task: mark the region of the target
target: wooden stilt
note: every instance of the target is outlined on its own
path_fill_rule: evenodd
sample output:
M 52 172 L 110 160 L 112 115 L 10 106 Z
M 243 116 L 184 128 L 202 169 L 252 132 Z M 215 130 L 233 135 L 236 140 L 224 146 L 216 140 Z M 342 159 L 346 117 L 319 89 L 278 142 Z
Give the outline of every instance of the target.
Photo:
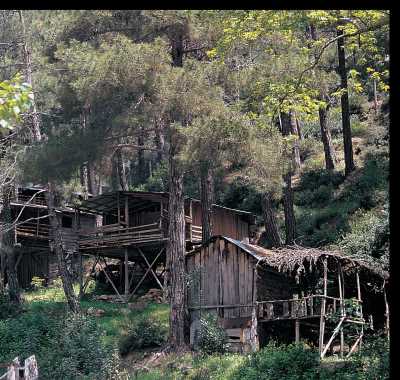
M 157 260 L 163 251 L 164 251 L 165 247 L 163 247 L 157 255 L 153 261 L 150 266 L 146 271 L 145 273 L 132 292 L 128 297 L 127 299 L 127 303 L 130 300 L 137 290 L 149 272 L 151 268 Z
M 339 323 L 335 329 L 331 337 L 325 347 L 321 355 L 321 359 L 324 357 L 328 350 L 331 344 L 339 331 L 341 330 L 343 322 L 344 322 L 345 318 L 346 317 L 342 317 L 339 322 Z
M 82 252 L 81 252 L 78 247 L 79 263 L 79 298 L 81 299 L 83 295 L 83 265 Z
M 322 359 L 322 357 L 324 342 L 325 319 L 326 302 L 326 298 L 324 297 L 322 300 L 320 315 L 320 321 L 319 342 L 319 352 L 321 357 Z M 324 269 L 323 280 L 324 296 L 328 296 L 327 295 L 327 260 L 328 259 L 324 258 L 323 265 Z
M 152 274 L 155 279 L 161 290 L 165 290 L 164 289 L 162 285 L 157 276 L 150 265 L 150 264 L 140 248 L 137 248 L 137 249 L 142 257 L 146 263 L 149 269 L 150 269 L 150 273 Z
M 122 297 L 114 283 L 110 277 L 107 272 L 104 268 L 101 268 L 101 269 L 112 286 L 114 290 L 122 302 L 127 302 L 127 300 Z M 103 257 L 103 261 L 106 267 L 107 267 L 107 264 L 104 258 Z
M 343 279 L 343 275 L 342 268 L 340 262 L 338 264 L 338 285 L 339 289 L 340 307 L 341 317 L 343 318 L 345 317 L 344 302 L 344 292 Z M 340 327 L 340 356 L 343 357 L 344 351 L 344 338 L 343 327 Z
M 96 266 L 100 259 L 100 258 L 101 257 L 97 256 L 95 261 L 88 276 L 85 281 L 82 288 L 82 296 L 84 295 L 85 291 L 91 276 Z
M 295 342 L 297 345 L 300 341 L 300 323 L 299 319 L 296 319 L 295 322 Z
M 383 290 L 384 299 L 385 307 L 385 327 L 385 331 L 388 339 L 390 338 L 390 334 L 389 315 L 389 305 L 387 300 L 386 287 L 386 282 L 384 279 Z
M 361 291 L 359 274 L 359 270 L 357 269 L 356 273 L 357 291 L 357 295 L 359 303 L 360 316 L 363 320 L 363 311 L 362 304 Z M 359 349 L 361 350 L 362 345 L 362 341 L 363 333 L 364 326 L 362 324 L 361 329 L 361 333 L 359 337 Z M 352 350 L 350 350 L 349 355 L 351 351 Z
M 125 249 L 124 255 L 125 259 L 125 267 L 124 265 L 125 271 L 125 281 L 124 294 L 126 301 L 129 295 L 129 269 L 128 254 L 128 250 L 126 247 Z

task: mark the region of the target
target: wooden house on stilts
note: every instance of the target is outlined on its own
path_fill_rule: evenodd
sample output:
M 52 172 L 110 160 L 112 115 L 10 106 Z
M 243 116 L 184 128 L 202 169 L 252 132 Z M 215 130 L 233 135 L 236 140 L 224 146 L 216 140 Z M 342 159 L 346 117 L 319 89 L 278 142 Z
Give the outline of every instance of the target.
M 23 288 L 29 287 L 33 277 L 40 277 L 47 283 L 51 281 L 58 276 L 58 266 L 55 253 L 50 252 L 49 237 L 50 230 L 46 197 L 46 190 L 40 187 L 19 187 L 13 192 L 10 203 L 11 213 L 11 219 L 13 223 L 11 227 L 14 241 L 13 248 L 16 254 L 16 266 L 19 285 Z M 57 207 L 56 214 L 59 220 L 61 234 L 65 250 L 68 255 L 68 262 L 75 263 L 74 268 L 77 273 L 78 243 L 78 234 L 74 208 L 66 207 Z M 85 213 L 81 215 L 81 225 L 94 226 L 95 220 L 93 215 Z
M 168 208 L 169 194 L 164 192 L 117 191 L 103 194 L 83 201 L 77 210 L 78 226 L 82 211 L 98 215 L 102 221 L 96 228 L 88 228 L 82 225 L 79 229 L 79 250 L 81 254 L 95 256 L 92 272 L 98 262 L 101 271 L 114 290 L 121 302 L 127 302 L 135 295 L 145 281 L 153 280 L 153 284 L 163 289 L 163 275 L 165 271 L 166 257 L 166 249 L 168 237 Z M 255 222 L 254 217 L 251 213 L 219 206 L 213 205 L 212 215 L 213 227 L 212 234 L 223 234 L 236 239 L 249 241 L 250 227 Z M 202 242 L 201 209 L 201 202 L 187 197 L 185 201 L 185 216 L 186 247 L 189 251 Z M 109 265 L 106 260 L 115 259 L 119 260 L 120 264 Z M 87 280 L 81 285 L 84 291 L 86 287 Z
M 389 277 L 387 272 L 371 268 L 367 264 L 336 252 L 292 247 L 270 250 L 225 236 L 213 236 L 209 242 L 198 247 L 186 255 L 187 273 L 191 279 L 188 291 L 188 305 L 190 317 L 190 339 L 192 345 L 196 345 L 197 335 L 202 314 L 211 313 L 218 317 L 218 322 L 226 331 L 232 348 L 237 351 L 252 351 L 265 344 L 272 338 L 288 342 L 299 341 L 301 337 L 313 342 L 319 346 L 321 359 L 336 346 L 342 354 L 350 355 L 359 347 L 366 329 L 372 325 L 384 327 L 388 331 L 389 311 L 385 289 Z

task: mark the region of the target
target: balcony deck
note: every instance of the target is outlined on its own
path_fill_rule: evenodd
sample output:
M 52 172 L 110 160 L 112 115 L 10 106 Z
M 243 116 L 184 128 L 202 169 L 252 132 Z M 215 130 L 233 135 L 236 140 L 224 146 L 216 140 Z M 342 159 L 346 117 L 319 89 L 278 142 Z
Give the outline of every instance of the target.
M 93 230 L 84 232 L 83 230 L 79 235 L 79 249 L 83 251 L 88 250 L 133 246 L 139 246 L 154 243 L 161 243 L 167 241 L 168 235 L 167 230 L 161 221 L 158 222 L 139 226 L 127 227 L 122 224 L 113 224 L 101 226 Z M 199 226 L 189 225 L 191 226 L 186 231 L 186 240 L 195 243 L 201 242 L 201 227 Z

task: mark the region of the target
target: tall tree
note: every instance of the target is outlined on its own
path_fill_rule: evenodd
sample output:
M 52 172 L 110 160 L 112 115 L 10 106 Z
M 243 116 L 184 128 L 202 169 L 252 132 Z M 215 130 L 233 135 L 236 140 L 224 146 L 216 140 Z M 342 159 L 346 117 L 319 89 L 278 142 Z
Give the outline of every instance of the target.
M 350 120 L 350 114 L 348 93 L 347 74 L 346 65 L 345 50 L 345 46 L 343 34 L 344 34 L 342 29 L 337 29 L 337 36 L 339 37 L 337 41 L 338 53 L 338 70 L 340 75 L 341 81 L 341 91 L 342 89 L 341 100 L 342 126 L 343 130 L 344 155 L 345 161 L 345 175 L 348 176 L 355 168 L 353 156 L 352 140 L 352 136 Z

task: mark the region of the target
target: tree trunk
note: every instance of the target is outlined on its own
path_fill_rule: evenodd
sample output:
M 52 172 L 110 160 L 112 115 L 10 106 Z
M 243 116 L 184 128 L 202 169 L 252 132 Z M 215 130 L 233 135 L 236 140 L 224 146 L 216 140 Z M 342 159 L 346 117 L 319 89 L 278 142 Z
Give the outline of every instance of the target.
M 332 142 L 330 130 L 327 117 L 328 111 L 328 107 L 319 107 L 319 119 L 320 123 L 321 137 L 323 144 L 324 148 L 325 160 L 326 170 L 334 170 L 336 160 L 334 148 Z
M 122 191 L 126 191 L 128 190 L 128 186 L 127 181 L 125 169 L 123 162 L 121 149 L 118 149 L 115 154 L 116 156 L 116 163 L 117 173 L 119 181 L 119 184 Z
M 138 149 L 138 153 L 137 174 L 137 178 L 139 182 L 140 183 L 144 183 L 146 179 L 146 167 L 144 154 L 144 150 L 142 149 Z M 138 145 L 143 147 L 144 143 L 143 127 L 140 128 L 140 133 L 138 137 Z
M 50 228 L 50 248 L 56 252 L 60 274 L 62 279 L 64 291 L 70 308 L 73 312 L 79 312 L 80 308 L 77 298 L 73 291 L 71 274 L 68 272 L 62 244 L 62 238 L 59 223 L 55 211 L 55 197 L 56 185 L 49 180 L 48 186 L 47 199 L 47 205 L 49 214 Z M 33 91 L 34 89 L 32 83 L 32 73 L 29 49 L 27 48 L 25 26 L 22 11 L 19 11 L 23 32 L 23 39 L 25 64 L 27 80 L 31 85 Z M 31 98 L 34 112 L 33 113 L 32 123 L 34 132 L 32 140 L 37 143 L 41 141 L 42 139 L 40 124 L 40 120 L 36 111 L 36 103 L 34 98 Z
M 1 218 L 2 220 L 1 246 L 2 255 L 5 262 L 9 295 L 10 301 L 16 304 L 20 304 L 21 302 L 20 292 L 17 274 L 16 265 L 15 267 L 16 262 L 14 244 L 14 229 L 11 228 L 12 222 L 11 205 L 10 207 L 11 188 L 10 184 L 3 187 L 3 206 Z
M 17 11 L 19 14 L 23 36 L 23 52 L 25 64 L 25 72 L 26 82 L 30 84 L 33 89 L 32 73 L 31 53 L 28 47 L 26 39 L 26 31 L 24 19 L 22 10 Z M 40 121 L 39 114 L 37 110 L 34 94 L 34 91 L 32 91 L 31 99 L 32 103 L 32 110 L 31 114 L 32 126 L 32 135 L 33 141 L 41 141 Z
M 341 97 L 342 124 L 343 128 L 344 155 L 345 163 L 345 175 L 348 176 L 351 172 L 355 170 L 355 167 L 353 159 L 352 136 L 351 130 L 350 119 L 349 105 L 348 92 L 347 75 L 345 59 L 344 37 L 340 37 L 338 40 L 338 50 L 339 72 L 341 79 L 341 89 L 344 91 Z M 338 29 L 337 34 L 339 36 L 343 36 L 343 31 Z
M 298 138 L 294 141 L 293 150 L 293 159 L 294 163 L 295 171 L 298 171 L 301 167 L 300 151 L 299 146 L 299 140 Z M 289 113 L 290 121 L 290 132 L 291 134 L 297 136 L 295 137 L 299 137 L 299 135 L 297 127 L 297 121 L 295 113 L 292 109 Z
M 212 205 L 214 201 L 213 196 L 213 185 L 212 170 L 207 162 L 202 162 L 200 165 L 200 172 L 201 194 L 202 222 L 202 242 L 205 243 L 211 238 L 212 234 Z
M 163 156 L 162 152 L 164 149 L 165 142 L 164 135 L 164 121 L 160 118 L 155 120 L 155 145 L 158 150 L 156 158 L 157 165 L 158 164 L 163 161 Z
M 274 208 L 273 203 L 272 197 L 270 193 L 265 193 L 263 197 L 263 213 L 265 228 L 267 244 L 267 248 L 280 247 L 282 244 L 277 225 L 276 216 L 276 212 Z
M 59 222 L 55 210 L 56 184 L 49 182 L 48 185 L 47 200 L 49 219 L 51 229 L 50 232 L 50 250 L 55 253 L 57 257 L 58 265 L 63 285 L 64 291 L 69 307 L 73 313 L 80 313 L 80 307 L 78 299 L 74 292 L 73 287 L 72 277 L 67 267 L 65 251 L 63 245 L 62 236 Z
M 169 204 L 169 224 L 168 235 L 167 258 L 167 278 L 168 296 L 170 303 L 170 329 L 169 342 L 172 348 L 177 349 L 185 345 L 185 304 L 186 300 L 185 271 L 185 230 L 184 207 L 183 180 L 183 175 L 175 156 L 173 149 L 170 149 L 169 166 L 170 187 Z
M 170 326 L 169 343 L 171 348 L 175 350 L 179 350 L 185 346 L 186 306 L 185 260 L 185 226 L 184 209 L 183 176 L 182 169 L 177 158 L 179 151 L 178 141 L 180 139 L 175 137 L 176 132 L 170 123 L 169 134 L 169 223 L 167 253 L 167 271 L 166 276 L 168 292 L 167 296 L 170 302 Z M 183 67 L 183 31 L 179 26 L 170 36 L 172 64 L 175 67 Z
M 284 197 L 283 201 L 284 207 L 285 223 L 286 239 L 285 244 L 293 244 L 296 236 L 296 222 L 294 213 L 293 200 L 293 192 L 291 182 L 291 172 L 285 174 L 284 179 L 285 184 L 284 191 Z
M 303 133 L 301 124 L 299 120 L 296 115 L 296 122 L 298 134 L 300 141 L 304 140 L 304 135 Z
M 286 244 L 292 244 L 296 236 L 296 224 L 294 210 L 293 200 L 292 179 L 293 170 L 292 168 L 295 164 L 296 157 L 295 156 L 295 150 L 293 147 L 292 154 L 292 162 L 287 172 L 283 178 L 285 184 L 283 194 L 284 192 L 283 199 L 285 220 Z M 282 133 L 284 137 L 290 135 L 292 128 L 291 116 L 287 114 L 282 113 Z

